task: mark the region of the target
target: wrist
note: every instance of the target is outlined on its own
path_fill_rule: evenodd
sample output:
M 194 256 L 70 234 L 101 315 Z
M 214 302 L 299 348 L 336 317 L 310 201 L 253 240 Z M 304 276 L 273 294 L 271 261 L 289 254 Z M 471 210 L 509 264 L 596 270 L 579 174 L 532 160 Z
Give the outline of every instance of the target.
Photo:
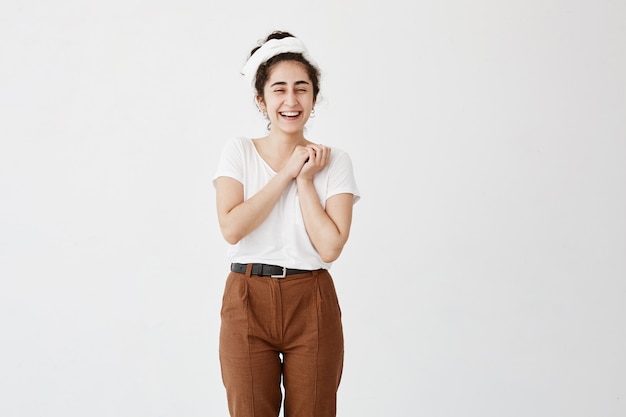
M 299 185 L 312 185 L 313 183 L 313 178 L 308 178 L 300 176 L 299 176 L 297 177 L 296 178 L 296 183 Z
M 276 184 L 281 184 L 281 186 L 285 186 L 289 183 L 295 179 L 292 175 L 284 170 L 280 170 L 282 171 L 277 172 L 272 181 L 274 181 L 278 183 Z

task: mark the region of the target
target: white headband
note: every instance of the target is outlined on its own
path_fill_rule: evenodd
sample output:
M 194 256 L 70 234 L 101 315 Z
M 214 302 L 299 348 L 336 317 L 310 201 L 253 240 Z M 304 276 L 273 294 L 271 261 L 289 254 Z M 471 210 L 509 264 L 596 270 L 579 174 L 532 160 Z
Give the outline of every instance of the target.
M 315 65 L 302 41 L 294 37 L 288 37 L 280 39 L 272 39 L 264 43 L 260 48 L 256 50 L 248 60 L 240 72 L 253 88 L 256 75 L 259 66 L 271 58 L 279 54 L 289 52 L 302 54 L 305 59 L 313 65 Z

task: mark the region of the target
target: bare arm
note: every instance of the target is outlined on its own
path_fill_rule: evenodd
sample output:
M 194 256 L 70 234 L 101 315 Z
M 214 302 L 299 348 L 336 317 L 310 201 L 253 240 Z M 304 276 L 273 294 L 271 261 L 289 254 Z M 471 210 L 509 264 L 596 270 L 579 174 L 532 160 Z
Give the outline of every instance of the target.
M 339 257 L 349 236 L 352 218 L 352 211 L 354 198 L 352 194 L 340 194 L 333 196 L 326 201 L 326 210 L 322 207 L 312 182 L 304 183 L 298 180 L 298 188 L 301 208 L 307 232 L 314 246 L 324 262 L 333 262 Z
M 322 206 L 313 182 L 313 175 L 327 165 L 330 157 L 330 149 L 320 145 L 308 146 L 309 154 L 309 160 L 304 165 L 296 180 L 298 189 L 300 204 L 306 230 L 314 246 L 324 262 L 332 262 L 338 258 L 342 251 L 344 246 L 348 239 L 351 225 L 354 195 L 346 193 L 340 194 L 330 197 L 326 202 L 326 209 Z
M 243 185 L 238 181 L 229 177 L 219 177 L 216 181 L 217 214 L 220 227 L 225 240 L 234 245 L 254 230 L 267 218 L 285 189 L 293 179 L 298 174 L 308 155 L 303 147 L 297 147 L 285 167 L 279 172 L 257 193 L 244 202 Z
M 281 194 L 291 179 L 279 173 L 261 190 L 251 198 L 244 202 L 243 185 L 238 181 L 229 177 L 221 177 L 216 180 L 217 211 L 220 228 L 226 241 L 232 244 L 236 243 L 255 229 L 265 220 L 278 200 Z

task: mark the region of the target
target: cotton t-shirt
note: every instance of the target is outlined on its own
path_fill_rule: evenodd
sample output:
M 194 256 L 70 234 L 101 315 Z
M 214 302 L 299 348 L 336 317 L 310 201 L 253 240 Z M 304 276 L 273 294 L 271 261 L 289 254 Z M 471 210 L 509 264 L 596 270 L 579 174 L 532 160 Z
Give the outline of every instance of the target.
M 305 228 L 299 202 L 295 178 L 285 190 L 265 221 L 257 228 L 234 245 L 230 245 L 228 254 L 230 262 L 243 263 L 262 263 L 300 269 L 330 269 L 331 263 L 323 262 L 309 238 Z M 233 138 L 225 143 L 213 181 L 222 176 L 230 177 L 243 184 L 244 200 L 251 198 L 259 191 L 277 174 L 261 157 L 251 139 L 247 138 Z M 313 181 L 321 203 L 324 208 L 328 198 L 341 193 L 353 194 L 355 204 L 360 197 L 353 172 L 352 162 L 347 152 L 332 147 L 328 165 L 314 176 Z

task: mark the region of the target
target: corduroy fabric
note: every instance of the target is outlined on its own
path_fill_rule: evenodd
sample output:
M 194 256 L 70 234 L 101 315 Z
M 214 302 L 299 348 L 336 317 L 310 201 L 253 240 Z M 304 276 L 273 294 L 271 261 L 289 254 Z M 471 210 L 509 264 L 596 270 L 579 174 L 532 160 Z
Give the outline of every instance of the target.
M 226 388 L 229 408 L 231 417 L 278 417 L 282 402 L 281 381 L 284 388 L 284 417 L 336 417 L 336 398 L 343 366 L 343 335 L 340 309 L 332 278 L 326 269 L 279 278 L 272 278 L 232 272 L 227 277 L 221 313 L 220 356 L 223 382 Z

